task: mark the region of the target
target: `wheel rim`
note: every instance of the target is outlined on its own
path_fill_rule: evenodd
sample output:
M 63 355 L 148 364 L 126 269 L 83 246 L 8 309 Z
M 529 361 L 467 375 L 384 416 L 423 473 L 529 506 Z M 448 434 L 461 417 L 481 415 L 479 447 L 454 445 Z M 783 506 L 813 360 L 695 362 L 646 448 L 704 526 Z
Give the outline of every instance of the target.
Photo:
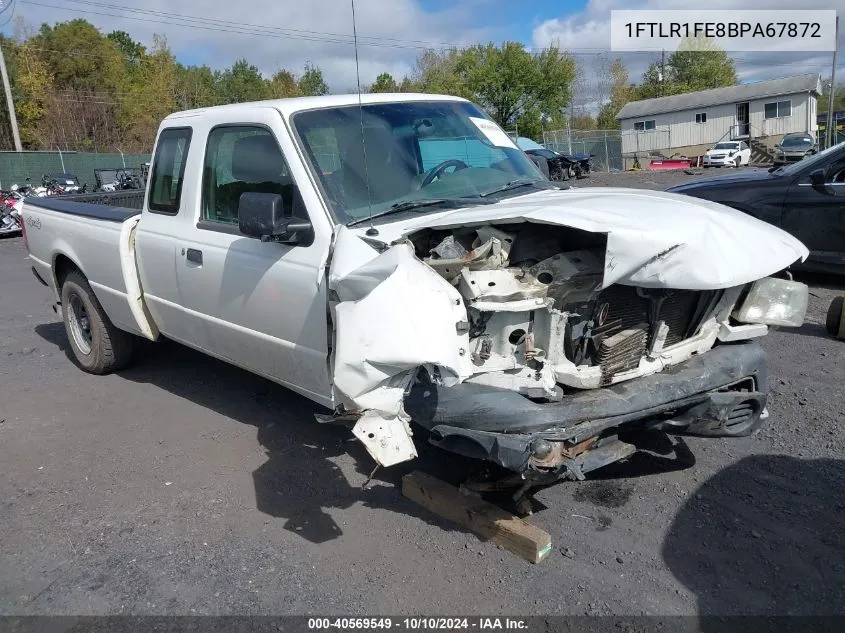
M 73 295 L 70 300 L 69 311 L 69 321 L 71 333 L 75 343 L 78 348 L 83 354 L 88 355 L 91 351 L 92 338 L 89 317 L 86 309 L 81 299 L 78 295 Z

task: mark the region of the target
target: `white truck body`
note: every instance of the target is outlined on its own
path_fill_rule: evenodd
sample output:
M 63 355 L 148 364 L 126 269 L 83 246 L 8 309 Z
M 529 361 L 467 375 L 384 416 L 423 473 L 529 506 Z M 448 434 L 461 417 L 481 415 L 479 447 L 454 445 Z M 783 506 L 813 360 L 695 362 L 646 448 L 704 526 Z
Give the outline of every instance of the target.
M 63 280 L 71 269 L 84 275 L 109 321 L 120 330 L 152 340 L 164 336 L 265 377 L 299 393 L 355 424 L 353 431 L 380 464 L 391 465 L 415 457 L 410 421 L 428 428 L 443 447 L 465 455 L 486 457 L 514 471 L 544 470 L 576 478 L 587 468 L 584 455 L 602 449 L 601 433 L 633 421 L 711 435 L 745 435 L 765 419 L 765 375 L 760 348 L 734 343 L 765 335 L 768 325 L 800 325 L 806 305 L 806 285 L 770 277 L 809 254 L 799 241 L 779 229 L 721 205 L 673 194 L 609 188 L 561 190 L 547 181 L 496 125 L 468 102 L 453 97 L 402 94 L 350 95 L 268 101 L 177 113 L 162 121 L 146 192 L 134 210 L 99 200 L 27 200 L 22 213 L 33 268 L 61 301 Z M 250 234 L 244 209 L 251 199 L 272 204 L 277 197 L 288 219 L 307 219 L 306 229 L 289 239 L 283 232 Z M 753 416 L 732 432 L 725 425 L 739 402 L 753 402 Z M 488 193 L 479 186 L 456 198 L 442 198 L 445 188 L 464 186 L 474 178 L 494 184 Z M 440 411 L 461 388 L 476 395 L 461 398 L 470 413 Z M 366 209 L 354 215 L 350 199 L 359 180 L 365 185 Z M 356 162 L 355 127 L 331 122 L 359 115 L 358 144 L 366 149 Z M 439 402 L 411 405 L 417 388 L 440 394 Z M 383 121 L 405 121 L 403 108 L 423 114 L 419 124 L 390 126 Z M 685 302 L 684 316 L 660 319 L 659 308 Z M 414 184 L 396 196 L 383 191 L 405 177 L 399 163 Z M 621 405 L 626 389 L 650 394 L 642 400 Z M 544 237 L 574 246 L 558 251 L 540 243 Z M 442 138 L 425 137 L 425 129 L 438 126 L 443 116 Z M 571 448 L 589 439 L 579 463 Z M 599 419 L 607 421 L 595 434 L 582 431 Z M 439 157 L 427 168 L 422 145 Z M 746 398 L 730 385 L 749 380 Z M 625 296 L 626 308 L 615 311 L 613 296 Z M 666 423 L 668 413 L 681 407 L 684 414 Z M 494 417 L 501 400 L 501 423 L 482 420 Z M 419 193 L 439 189 L 431 200 Z

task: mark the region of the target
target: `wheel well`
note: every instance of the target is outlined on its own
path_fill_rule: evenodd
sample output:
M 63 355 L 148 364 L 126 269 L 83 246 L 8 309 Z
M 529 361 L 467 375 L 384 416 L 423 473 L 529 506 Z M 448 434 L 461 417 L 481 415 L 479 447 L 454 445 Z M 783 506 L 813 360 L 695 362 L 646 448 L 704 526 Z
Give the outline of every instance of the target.
M 60 253 L 55 259 L 53 265 L 53 269 L 56 282 L 56 288 L 60 291 L 65 279 L 70 272 L 75 271 L 82 272 L 80 268 L 68 257 Z

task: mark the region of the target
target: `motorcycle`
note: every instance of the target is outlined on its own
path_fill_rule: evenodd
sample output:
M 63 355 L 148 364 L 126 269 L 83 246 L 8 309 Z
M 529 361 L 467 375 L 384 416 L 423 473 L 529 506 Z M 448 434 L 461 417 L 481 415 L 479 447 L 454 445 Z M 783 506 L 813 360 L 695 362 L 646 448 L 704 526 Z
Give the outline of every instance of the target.
M 21 210 L 23 202 L 23 195 L 17 193 L 17 191 L 0 191 L 0 235 L 16 234 L 22 231 L 22 226 Z

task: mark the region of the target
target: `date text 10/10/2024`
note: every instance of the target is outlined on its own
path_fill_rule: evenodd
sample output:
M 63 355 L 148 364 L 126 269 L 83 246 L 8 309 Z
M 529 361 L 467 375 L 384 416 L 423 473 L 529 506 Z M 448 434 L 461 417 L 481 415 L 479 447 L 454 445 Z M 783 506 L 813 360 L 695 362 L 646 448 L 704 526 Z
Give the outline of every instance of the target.
M 308 618 L 308 630 L 374 630 L 383 629 L 412 630 L 523 630 L 528 628 L 527 621 L 517 618 L 484 617 L 472 618 L 414 617 L 395 618 Z

